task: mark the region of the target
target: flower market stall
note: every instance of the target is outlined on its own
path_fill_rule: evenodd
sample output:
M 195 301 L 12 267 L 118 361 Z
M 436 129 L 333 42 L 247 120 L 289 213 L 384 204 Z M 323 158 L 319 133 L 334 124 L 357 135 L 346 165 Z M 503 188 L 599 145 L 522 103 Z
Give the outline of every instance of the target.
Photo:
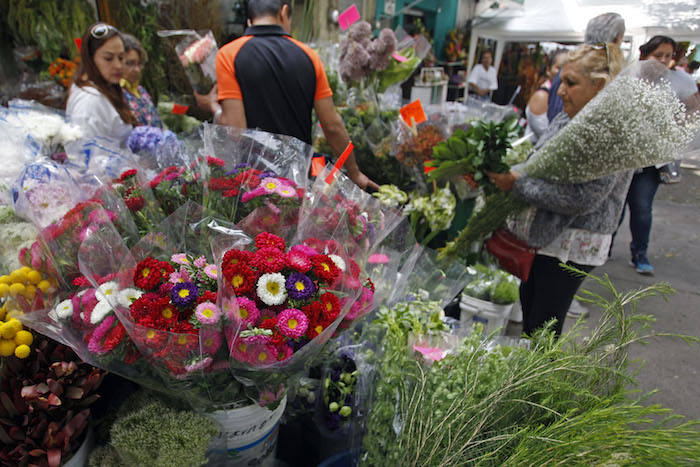
M 523 210 L 522 202 L 499 190 L 489 174 L 509 172 L 514 165 L 535 178 L 574 183 L 669 160 L 670 155 L 693 149 L 700 123 L 692 103 L 678 101 L 654 63 L 636 63 L 604 89 L 555 137 L 534 152 L 512 109 L 474 100 L 431 106 L 402 102 L 396 86 L 413 73 L 425 54 L 424 39 L 385 29 L 375 36 L 369 23 L 355 22 L 337 45 L 321 46 L 339 111 L 354 145 L 357 162 L 382 187 L 373 194 L 360 189 L 342 171 L 342 160 L 313 167 L 313 152 L 330 152 L 323 134 L 316 135 L 314 147 L 288 136 L 203 123 L 193 132 L 175 132 L 147 126 L 134 127 L 123 147 L 100 135 L 90 135 L 58 110 L 16 98 L 0 109 L 0 132 L 5 150 L 0 175 L 0 239 L 4 248 L 0 263 L 0 462 L 4 465 L 184 466 L 201 465 L 468 465 L 581 465 L 692 464 L 700 455 L 699 427 L 648 401 L 651 395 L 629 392 L 637 373 L 630 354 L 632 345 L 667 336 L 652 330 L 652 318 L 635 312 L 638 301 L 673 293 L 665 283 L 623 293 L 606 277 L 586 276 L 596 288 L 586 297 L 604 316 L 589 332 L 579 323 L 559 337 L 551 323 L 528 336 L 505 336 L 505 326 L 519 299 L 519 280 L 491 255 L 483 240 Z M 187 67 L 191 84 L 204 92 L 215 84 L 205 66 L 216 46 L 213 36 L 188 34 L 180 66 Z M 700 345 L 698 337 L 678 336 L 692 347 Z

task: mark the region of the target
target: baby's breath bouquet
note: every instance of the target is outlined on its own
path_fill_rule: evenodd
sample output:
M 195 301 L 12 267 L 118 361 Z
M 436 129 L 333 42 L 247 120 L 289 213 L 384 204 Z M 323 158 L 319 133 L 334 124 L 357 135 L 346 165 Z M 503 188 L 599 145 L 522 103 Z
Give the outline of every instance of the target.
M 671 85 L 670 71 L 654 59 L 632 63 L 624 70 L 580 111 L 576 114 L 572 120 L 528 159 L 518 171 L 530 177 L 558 183 L 583 183 L 616 173 L 669 162 L 695 150 L 700 141 L 700 107 L 695 95 L 681 100 Z M 466 227 L 454 241 L 449 243 L 442 252 L 443 256 L 456 254 L 503 225 L 508 217 L 528 206 L 522 202 L 516 201 L 510 193 L 499 192 L 485 198 L 485 205 L 471 217 Z

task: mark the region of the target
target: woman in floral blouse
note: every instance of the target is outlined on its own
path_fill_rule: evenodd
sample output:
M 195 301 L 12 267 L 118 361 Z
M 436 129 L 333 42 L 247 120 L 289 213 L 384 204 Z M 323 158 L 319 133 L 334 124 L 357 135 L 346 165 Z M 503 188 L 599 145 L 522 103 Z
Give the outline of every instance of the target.
M 163 124 L 150 95 L 139 83 L 143 67 L 147 59 L 147 54 L 141 44 L 134 36 L 127 34 L 122 34 L 125 50 L 123 78 L 120 81 L 123 94 L 133 114 L 137 120 L 139 125 L 153 126 L 163 128 Z

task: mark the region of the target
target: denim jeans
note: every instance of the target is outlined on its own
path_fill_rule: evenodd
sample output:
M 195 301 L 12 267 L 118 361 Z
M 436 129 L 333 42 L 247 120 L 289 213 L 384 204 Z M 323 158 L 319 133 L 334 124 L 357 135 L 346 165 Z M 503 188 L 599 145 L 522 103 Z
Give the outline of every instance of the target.
M 660 183 L 658 177 L 658 170 L 654 167 L 643 168 L 643 172 L 634 175 L 627 195 L 626 203 L 629 207 L 630 215 L 630 219 L 629 223 L 632 240 L 630 244 L 630 248 L 633 258 L 642 255 L 646 256 L 652 223 L 652 206 L 654 198 Z M 624 219 L 624 210 L 620 222 Z

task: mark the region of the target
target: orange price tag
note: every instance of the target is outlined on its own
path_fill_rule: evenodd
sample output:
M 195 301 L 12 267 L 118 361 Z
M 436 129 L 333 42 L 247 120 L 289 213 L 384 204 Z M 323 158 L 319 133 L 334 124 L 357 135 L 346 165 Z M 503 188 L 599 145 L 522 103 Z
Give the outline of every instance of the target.
M 326 162 L 326 158 L 323 156 L 315 156 L 312 158 L 311 171 L 311 176 L 318 177 L 323 170 L 325 166 Z
M 171 113 L 180 115 L 186 113 L 188 109 L 188 106 L 184 105 L 174 104 Z
M 422 122 L 426 121 L 426 117 L 420 101 L 421 100 L 417 100 L 410 103 L 400 109 L 400 113 L 405 122 L 409 125 L 409 127 L 413 125 L 413 123 L 418 124 Z
M 329 185 L 334 179 L 335 175 L 342 167 L 354 148 L 353 142 L 349 142 L 349 144 L 341 155 L 329 174 L 324 181 Z
M 427 163 L 433 161 L 429 159 L 425 161 L 424 166 L 424 174 L 428 174 L 430 172 L 437 169 L 435 168 L 437 167 L 431 167 L 427 165 Z

